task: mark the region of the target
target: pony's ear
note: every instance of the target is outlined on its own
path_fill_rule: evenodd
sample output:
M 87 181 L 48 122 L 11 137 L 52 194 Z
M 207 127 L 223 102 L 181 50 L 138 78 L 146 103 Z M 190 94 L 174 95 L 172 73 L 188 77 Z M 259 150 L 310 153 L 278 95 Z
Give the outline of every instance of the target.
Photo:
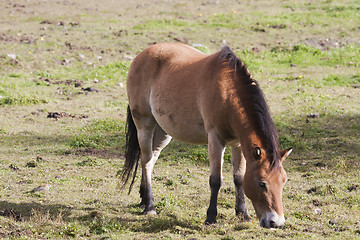
M 292 148 L 288 148 L 290 149 L 286 149 L 280 150 L 280 157 L 281 155 L 280 160 L 281 162 L 285 160 L 290 154 L 292 152 Z

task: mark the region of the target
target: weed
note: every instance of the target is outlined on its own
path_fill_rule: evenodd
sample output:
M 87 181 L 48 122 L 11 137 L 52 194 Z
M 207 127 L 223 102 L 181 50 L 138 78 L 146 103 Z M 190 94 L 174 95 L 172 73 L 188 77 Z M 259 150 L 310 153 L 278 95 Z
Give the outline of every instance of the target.
M 92 123 L 82 128 L 81 131 L 86 132 L 92 132 L 90 133 L 99 132 L 116 132 L 123 131 L 124 129 L 124 123 L 114 119 L 99 119 L 101 120 L 96 120 Z
M 97 157 L 93 157 L 87 156 L 89 157 L 84 157 L 86 158 L 82 161 L 77 163 L 76 165 L 79 166 L 89 166 L 87 167 L 96 166 L 101 166 L 105 163 L 103 161 L 96 158 Z
M 337 188 L 335 186 L 329 184 L 322 186 L 318 186 L 311 188 L 307 191 L 307 193 L 312 194 L 320 195 L 321 196 L 325 196 L 331 194 L 335 194 L 337 192 Z
M 163 197 L 161 200 L 156 203 L 156 208 L 160 210 L 166 208 L 168 208 L 174 205 L 175 205 L 176 202 L 174 198 L 172 197 Z
M 144 31 L 161 29 L 163 30 L 166 29 L 173 29 L 179 27 L 184 27 L 189 26 L 189 23 L 185 21 L 177 19 L 169 18 L 170 19 L 151 20 L 134 26 L 133 29 L 138 30 L 146 30 Z
M 94 148 L 106 146 L 110 144 L 106 136 L 106 135 L 101 134 L 91 135 L 84 134 L 80 134 L 76 136 L 75 136 L 70 140 L 69 145 L 70 147 L 75 148 Z
M 108 220 L 106 217 L 102 216 L 101 217 L 97 217 L 91 222 L 89 226 L 90 232 L 95 234 L 98 235 L 110 232 L 111 231 L 125 231 L 126 229 L 122 223 L 123 222 L 119 219 L 112 219 Z
M 26 163 L 26 167 L 30 168 L 34 168 L 38 165 L 37 164 L 35 161 L 31 161 Z
M 335 75 L 331 74 L 324 78 L 323 78 L 321 82 L 322 86 L 347 86 L 349 87 L 353 85 L 360 84 L 360 76 L 359 74 L 348 76 Z
M 309 213 L 302 211 L 295 211 L 291 214 L 296 218 L 302 220 L 310 220 Z
M 75 223 L 70 223 L 68 224 L 62 228 L 61 233 L 60 231 L 60 235 L 65 235 L 69 236 L 73 238 L 76 238 L 78 236 L 80 227 Z
M 22 76 L 22 74 L 17 74 L 14 73 L 7 75 L 11 78 L 21 78 Z
M 16 96 L 10 95 L 12 96 L 8 96 L 0 98 L 0 106 L 11 105 L 31 105 L 43 103 L 48 103 L 49 101 L 45 99 L 40 98 L 35 96 L 31 96 L 23 95 Z
M 80 77 L 81 80 L 87 81 L 96 79 L 105 83 L 105 86 L 114 86 L 119 82 L 123 82 L 126 78 L 127 72 L 130 65 L 130 62 L 116 62 L 114 63 L 110 63 L 104 66 L 100 66 L 87 72 L 81 76 Z

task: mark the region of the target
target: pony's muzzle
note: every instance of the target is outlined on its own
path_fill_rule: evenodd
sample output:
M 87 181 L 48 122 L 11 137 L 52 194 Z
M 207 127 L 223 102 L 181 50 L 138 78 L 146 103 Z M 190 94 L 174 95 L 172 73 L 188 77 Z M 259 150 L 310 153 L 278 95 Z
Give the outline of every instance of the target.
M 260 226 L 266 228 L 283 228 L 284 226 L 285 220 L 284 215 L 279 216 L 276 212 L 267 212 L 260 220 Z

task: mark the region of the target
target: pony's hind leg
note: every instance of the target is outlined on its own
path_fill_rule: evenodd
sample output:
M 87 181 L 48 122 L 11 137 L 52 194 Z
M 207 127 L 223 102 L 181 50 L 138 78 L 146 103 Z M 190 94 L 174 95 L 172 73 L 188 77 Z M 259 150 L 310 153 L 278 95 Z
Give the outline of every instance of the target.
M 151 186 L 152 174 L 155 163 L 159 156 L 161 151 L 170 141 L 171 137 L 168 135 L 156 124 L 154 128 L 144 129 L 139 135 L 139 142 L 141 147 L 142 179 L 141 177 L 140 193 L 141 201 L 140 205 L 142 205 L 145 207 L 144 214 L 156 214 L 153 195 Z
M 241 216 L 245 221 L 250 220 L 250 218 L 248 214 L 247 213 L 244 196 L 244 192 L 242 184 L 243 184 L 243 180 L 246 168 L 246 161 L 242 153 L 239 145 L 236 145 L 232 146 L 232 154 L 233 174 L 233 178 L 235 186 L 236 201 L 235 205 L 235 209 L 236 215 L 237 215 Z

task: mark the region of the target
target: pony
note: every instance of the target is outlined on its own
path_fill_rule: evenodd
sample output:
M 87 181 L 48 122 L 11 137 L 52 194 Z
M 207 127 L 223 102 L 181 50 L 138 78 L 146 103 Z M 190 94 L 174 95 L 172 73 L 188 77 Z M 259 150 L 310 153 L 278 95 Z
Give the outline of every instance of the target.
M 245 204 L 244 193 L 251 200 L 261 226 L 267 228 L 283 228 L 285 220 L 283 211 L 282 196 L 283 187 L 288 178 L 282 164 L 285 158 L 291 153 L 292 149 L 279 150 L 278 138 L 275 126 L 272 120 L 263 94 L 257 81 L 253 79 L 246 65 L 226 46 L 218 52 L 209 56 L 187 45 L 175 43 L 162 43 L 150 46 L 135 57 L 129 69 L 126 85 L 129 103 L 127 112 L 125 161 L 121 179 L 124 185 L 132 178 L 129 190 L 129 194 L 134 182 L 140 159 L 142 171 L 140 189 L 141 204 L 144 208 L 144 214 L 156 214 L 151 184 L 153 168 L 163 148 L 174 138 L 192 144 L 207 144 L 210 167 L 210 176 L 209 181 L 211 193 L 205 224 L 216 224 L 218 194 L 223 180 L 222 171 L 224 151 L 227 146 L 231 146 L 231 158 L 236 197 L 235 212 L 246 221 L 250 219 Z

